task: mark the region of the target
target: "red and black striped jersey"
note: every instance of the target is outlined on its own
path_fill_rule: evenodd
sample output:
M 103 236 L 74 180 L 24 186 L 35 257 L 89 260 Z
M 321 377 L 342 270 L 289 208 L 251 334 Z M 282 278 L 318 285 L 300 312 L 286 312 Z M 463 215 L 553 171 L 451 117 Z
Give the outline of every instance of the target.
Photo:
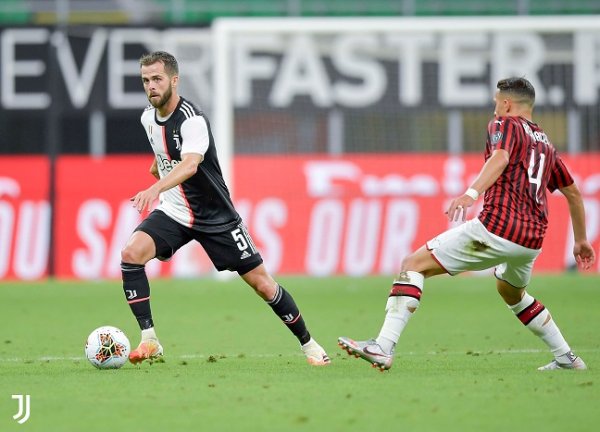
M 548 222 L 548 210 L 546 190 L 552 191 L 571 185 L 574 180 L 543 130 L 536 124 L 521 117 L 497 117 L 488 123 L 488 134 L 486 143 L 485 160 L 490 158 L 495 149 L 505 149 L 510 155 L 508 164 L 503 172 L 493 185 L 485 192 L 483 209 L 478 217 L 489 232 L 525 247 L 533 249 L 541 249 Z

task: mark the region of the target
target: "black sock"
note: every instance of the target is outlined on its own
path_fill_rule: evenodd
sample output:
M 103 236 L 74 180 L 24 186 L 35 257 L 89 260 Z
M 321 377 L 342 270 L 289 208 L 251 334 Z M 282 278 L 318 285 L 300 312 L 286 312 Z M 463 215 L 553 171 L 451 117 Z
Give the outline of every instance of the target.
M 267 302 L 273 310 L 281 319 L 298 339 L 303 346 L 306 343 L 310 340 L 310 336 L 303 319 L 293 298 L 282 286 L 278 285 L 276 293 L 274 297 L 271 301 Z
M 153 323 L 150 305 L 150 288 L 144 265 L 132 264 L 122 262 L 121 264 L 123 287 L 126 299 L 142 330 L 154 327 Z

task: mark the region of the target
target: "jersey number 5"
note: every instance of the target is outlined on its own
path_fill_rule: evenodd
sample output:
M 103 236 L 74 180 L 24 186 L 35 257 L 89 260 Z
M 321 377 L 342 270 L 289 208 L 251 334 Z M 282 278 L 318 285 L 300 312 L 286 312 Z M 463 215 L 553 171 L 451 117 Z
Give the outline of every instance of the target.
M 538 195 L 540 191 L 540 187 L 542 180 L 545 161 L 545 154 L 540 152 L 539 157 L 539 162 L 537 172 L 534 176 L 533 172 L 537 161 L 535 149 L 532 149 L 528 171 L 529 182 L 534 186 L 534 192 L 535 198 L 537 203 L 539 203 Z
M 239 250 L 243 251 L 248 248 L 248 243 L 245 238 L 244 234 L 240 228 L 239 228 L 232 231 L 231 234 L 234 240 L 235 240 Z

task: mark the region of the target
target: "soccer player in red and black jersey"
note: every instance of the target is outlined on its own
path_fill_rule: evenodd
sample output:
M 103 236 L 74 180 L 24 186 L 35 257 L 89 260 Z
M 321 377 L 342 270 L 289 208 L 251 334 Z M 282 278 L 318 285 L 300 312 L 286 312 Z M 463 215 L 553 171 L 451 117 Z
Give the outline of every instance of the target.
M 525 291 L 531 276 L 534 261 L 540 253 L 548 221 L 546 190 L 552 192 L 558 189 L 567 198 L 574 234 L 573 253 L 578 264 L 587 270 L 595 261 L 595 253 L 586 237 L 585 212 L 580 193 L 571 175 L 544 132 L 532 119 L 535 91 L 530 82 L 523 78 L 509 78 L 498 81 L 495 96 L 495 117 L 489 122 L 484 166 L 473 183 L 464 194 L 451 201 L 447 213 L 449 221 L 466 220 L 466 209 L 474 204 L 480 195 L 484 195 L 483 209 L 478 217 L 440 234 L 403 260 L 400 272 L 394 282 L 387 302 L 385 320 L 377 338 L 361 342 L 341 336 L 337 342 L 345 350 L 370 362 L 375 367 L 385 370 L 391 367 L 396 343 L 409 319 L 419 306 L 425 278 L 446 273 L 451 275 L 495 267 L 498 291 L 508 306 L 525 326 L 544 341 L 554 356 L 553 360 L 538 370 L 571 369 L 587 369 L 581 358 L 575 355 L 561 333 L 547 308 Z
M 179 95 L 177 89 L 179 79 L 177 60 L 169 53 L 158 51 L 143 56 L 140 60 L 142 82 L 150 104 L 142 114 L 141 121 L 155 156 L 150 172 L 157 179 L 152 185 L 132 197 L 133 206 L 140 212 L 148 209 L 159 198 L 160 204 L 134 231 L 121 253 L 121 264 L 124 294 L 141 329 L 141 344 L 128 356 L 132 364 L 163 357 L 163 349 L 157 337 L 150 306 L 150 287 L 144 265 L 153 258 L 167 260 L 182 246 L 193 240 L 200 243 L 217 269 L 234 271 L 263 298 L 297 338 L 309 364 L 317 366 L 329 365 L 330 361 L 325 351 L 311 336 L 292 296 L 267 272 L 262 259 L 232 202 L 219 165 L 215 144 L 208 119 L 194 104 Z

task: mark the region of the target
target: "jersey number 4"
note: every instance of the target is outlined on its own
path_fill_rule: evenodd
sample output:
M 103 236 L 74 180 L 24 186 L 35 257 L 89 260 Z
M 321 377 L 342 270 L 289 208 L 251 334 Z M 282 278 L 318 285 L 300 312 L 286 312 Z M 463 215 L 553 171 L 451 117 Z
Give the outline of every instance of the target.
M 529 181 L 534 187 L 534 193 L 537 204 L 539 200 L 538 194 L 540 193 L 540 187 L 542 180 L 545 161 L 545 154 L 541 153 L 537 156 L 535 149 L 532 149 L 531 154 L 530 161 L 528 169 L 528 175 Z M 538 166 L 537 173 L 533 173 L 536 163 Z

